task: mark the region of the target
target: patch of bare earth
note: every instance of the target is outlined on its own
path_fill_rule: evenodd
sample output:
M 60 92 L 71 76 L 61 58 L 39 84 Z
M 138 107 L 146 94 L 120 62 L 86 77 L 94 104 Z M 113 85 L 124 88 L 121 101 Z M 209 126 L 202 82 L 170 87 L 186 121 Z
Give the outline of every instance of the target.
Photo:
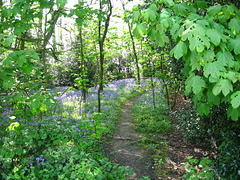
M 187 143 L 183 136 L 183 131 L 179 130 L 175 130 L 165 135 L 168 142 L 168 152 L 169 156 L 167 160 L 168 165 L 169 163 L 168 170 L 168 171 L 166 179 L 176 180 L 180 180 L 183 179 L 182 176 L 185 172 L 185 169 L 184 164 L 187 160 L 186 157 L 189 156 L 193 156 L 193 158 L 201 160 L 200 159 L 205 156 L 210 154 L 206 153 L 209 152 L 211 148 L 204 146 L 200 146 L 195 144 Z M 179 109 L 187 110 L 189 107 L 190 103 L 186 100 L 179 94 L 178 93 L 175 109 L 171 110 L 178 114 L 178 109 L 181 108 Z M 176 120 L 176 116 L 172 115 L 169 115 L 170 118 L 173 124 L 176 124 L 177 118 Z
M 112 161 L 120 165 L 125 166 L 129 166 L 129 168 L 133 168 L 134 170 L 134 174 L 132 175 L 128 175 L 127 179 L 134 180 L 143 176 L 147 176 L 151 179 L 157 179 L 157 178 L 152 170 L 148 168 L 148 164 L 145 160 L 144 162 L 145 156 L 146 155 L 142 153 L 142 147 L 136 143 L 142 138 L 134 129 L 134 127 L 131 121 L 132 119 L 131 110 L 134 103 L 139 97 L 135 97 L 126 102 L 123 106 L 122 111 L 120 115 L 117 130 L 113 136 L 114 137 L 107 142 L 107 147 L 108 147 L 106 151 L 109 157 L 111 153 L 111 157 Z

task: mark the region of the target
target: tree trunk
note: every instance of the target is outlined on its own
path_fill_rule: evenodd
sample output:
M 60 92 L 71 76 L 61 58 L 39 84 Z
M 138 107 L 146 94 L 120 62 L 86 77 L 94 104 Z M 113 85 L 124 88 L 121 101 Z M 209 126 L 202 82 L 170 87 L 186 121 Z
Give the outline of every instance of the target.
M 98 98 L 98 112 L 101 112 L 101 92 L 103 89 L 103 70 L 104 56 L 103 51 L 104 53 L 104 43 L 107 33 L 109 25 L 110 19 L 112 12 L 112 7 L 111 0 L 108 0 L 107 2 L 108 10 L 109 14 L 108 12 L 107 17 L 105 21 L 103 35 L 101 35 L 102 29 L 102 19 L 99 18 L 98 25 L 98 29 L 99 47 L 100 57 L 99 64 L 100 68 L 99 75 L 99 81 Z M 103 5 L 101 0 L 99 0 L 99 14 L 101 15 L 102 13 Z
M 169 98 L 169 96 L 167 84 L 166 84 L 164 79 L 162 79 L 163 81 L 164 87 L 165 85 L 166 96 L 168 107 L 170 105 Z M 163 75 L 163 59 L 161 55 L 161 72 Z
M 136 50 L 135 43 L 133 35 L 131 31 L 131 27 L 128 21 L 127 23 L 129 32 L 132 42 L 132 46 L 134 55 L 135 63 L 137 71 L 137 83 L 140 84 L 140 71 L 138 63 L 138 58 Z M 125 10 L 125 6 L 123 0 L 121 0 L 122 5 L 124 12 Z
M 0 0 L 0 12 L 2 12 L 3 2 L 3 0 Z M 1 13 L 0 14 L 1 18 L 0 16 L 0 23 L 4 22 L 3 21 L 3 17 Z M 2 34 L 3 33 L 3 29 L 0 29 L 0 33 Z
M 81 82 L 82 80 L 81 85 L 81 89 L 82 91 L 83 101 L 87 100 L 86 99 L 86 88 L 85 73 L 85 62 L 83 48 L 84 45 L 83 44 L 82 29 L 82 28 L 81 26 L 79 30 L 80 42 L 80 49 L 81 63 L 80 67 L 81 75 L 81 79 L 82 77 Z

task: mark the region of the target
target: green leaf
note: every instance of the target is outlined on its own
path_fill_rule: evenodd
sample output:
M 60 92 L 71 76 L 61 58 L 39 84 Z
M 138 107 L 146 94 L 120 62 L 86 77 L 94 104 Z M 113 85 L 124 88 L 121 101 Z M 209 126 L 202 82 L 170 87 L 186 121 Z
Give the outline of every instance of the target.
M 3 82 L 3 88 L 7 89 L 10 88 L 10 89 L 13 88 L 14 80 L 11 78 L 6 78 L 8 79 L 4 79 Z
M 205 103 L 200 103 L 197 107 L 197 109 L 200 115 L 202 116 L 203 114 L 208 115 L 210 111 L 209 110 L 209 105 Z
M 219 44 L 221 40 L 221 36 L 217 30 L 213 29 L 208 29 L 206 33 L 206 34 L 210 39 L 212 43 L 216 46 L 219 45 Z
M 157 31 L 155 29 L 151 29 L 153 30 L 150 30 L 149 34 L 150 38 L 151 41 L 155 41 L 157 35 Z
M 172 57 L 174 53 L 174 57 L 177 59 L 181 58 L 181 57 L 187 53 L 187 47 L 185 43 L 181 41 L 170 51 L 170 53 Z
M 203 59 L 204 63 L 213 62 L 214 58 L 215 60 L 215 55 L 213 50 L 206 50 L 208 51 L 204 51 Z
M 26 56 L 24 55 L 22 55 L 18 57 L 18 64 L 21 68 L 27 61 Z
M 77 10 L 75 10 L 75 14 L 80 18 L 83 18 L 84 16 L 84 11 L 81 9 Z
M 232 120 L 237 121 L 238 121 L 240 114 L 240 107 L 236 108 L 234 108 L 231 106 L 230 106 L 227 111 L 227 115 L 229 119 L 231 117 Z
M 32 70 L 33 70 L 33 66 L 31 65 L 26 64 L 22 66 L 22 68 L 23 72 L 27 74 L 31 74 Z
M 170 7 L 174 5 L 175 3 L 174 4 L 173 0 L 164 0 L 165 4 Z
M 141 38 L 146 32 L 147 26 L 144 24 L 140 24 L 138 25 L 137 25 L 133 32 L 133 33 L 137 38 Z
M 144 21 L 148 21 L 150 19 L 152 21 L 156 20 L 156 12 L 155 7 L 154 9 L 151 5 L 143 14 L 143 18 L 146 20 Z
M 178 3 L 180 4 L 176 4 L 173 6 L 173 10 L 175 14 L 175 15 L 179 16 L 177 15 L 185 16 L 187 13 L 187 7 L 185 3 Z
M 25 30 L 25 26 L 20 24 L 21 23 L 17 23 L 15 26 L 14 33 L 15 31 L 15 34 L 20 36 Z
M 197 1 L 197 6 L 202 9 L 206 9 L 207 7 L 207 2 L 203 1 Z
M 224 77 L 230 80 L 234 83 L 238 81 L 238 78 L 236 78 L 240 76 L 240 74 L 235 73 L 237 72 L 230 71 L 224 75 Z
M 231 19 L 229 23 L 229 27 L 234 35 L 239 34 L 240 30 L 240 21 L 236 18 L 232 18 L 234 19 Z
M 220 72 L 221 71 L 226 71 L 226 70 L 223 66 L 222 64 L 217 61 L 213 62 L 212 64 L 212 62 L 208 63 L 204 68 L 204 76 L 208 78 L 209 74 L 210 75 L 214 78 L 219 78 Z
M 64 7 L 67 2 L 67 0 L 56 0 L 56 3 L 59 7 L 64 8 Z
M 208 11 L 207 11 L 209 16 L 214 16 L 219 13 L 221 12 L 221 7 L 222 9 L 221 5 L 215 5 L 217 6 L 213 6 L 208 9 Z
M 192 159 L 194 157 L 192 156 L 187 156 L 186 159 Z
M 207 28 L 206 29 L 205 25 L 202 25 L 204 21 L 196 21 L 199 23 L 195 23 L 194 26 L 193 30 L 191 31 L 193 31 L 193 35 L 196 36 L 200 36 L 198 37 L 202 39 L 206 34 Z
M 231 95 L 231 103 L 233 108 L 238 108 L 240 105 L 240 91 L 238 91 L 234 93 Z
M 0 43 L 4 38 L 4 34 L 0 34 Z
M 132 17 L 133 21 L 138 22 L 139 16 L 140 18 L 140 12 L 138 11 L 133 11 L 133 16 Z
M 9 55 L 8 55 L 6 59 L 3 61 L 3 65 L 9 67 L 11 64 L 11 59 L 10 58 L 11 54 Z
M 175 3 L 174 4 L 173 0 L 157 0 L 157 3 L 164 3 L 169 7 L 173 6 Z
M 204 48 L 204 46 L 201 41 L 200 42 L 199 36 L 197 36 L 193 37 L 190 41 L 189 49 L 192 51 L 195 49 L 198 51 L 196 52 L 203 52 Z
M 229 91 L 233 91 L 233 86 L 229 80 L 227 79 L 220 79 L 213 88 L 213 93 L 216 97 L 221 91 L 225 97 L 226 96 L 231 92 Z
M 220 63 L 224 66 L 226 66 L 233 67 L 234 65 L 234 61 L 233 61 L 234 59 L 231 53 L 227 51 L 221 52 L 223 51 L 221 51 L 217 53 L 216 57 L 219 63 Z
M 220 104 L 220 97 L 218 96 L 216 96 L 212 93 L 208 93 L 207 95 L 207 99 L 209 104 L 213 104 L 217 106 Z
M 194 76 L 196 75 L 192 73 L 190 77 L 186 80 L 186 90 L 188 94 L 189 92 L 190 94 L 191 90 L 196 94 L 197 94 L 202 91 L 202 89 L 206 87 L 206 83 L 205 82 L 202 78 L 203 77 L 198 76 Z
M 50 1 L 42 1 L 40 4 L 40 8 L 42 9 L 47 8 L 51 8 L 54 4 L 54 2 Z
M 238 39 L 230 39 L 229 48 L 230 50 L 234 50 L 234 52 L 237 56 L 238 55 L 240 54 L 240 37 L 236 38 Z
M 38 52 L 37 54 L 34 50 L 30 49 L 31 50 L 27 50 L 26 53 L 27 54 L 32 58 L 38 60 L 39 60 L 39 57 Z
M 161 47 L 163 47 L 166 41 L 167 44 L 168 42 L 169 44 L 169 38 L 164 34 L 160 34 L 156 36 L 156 43 Z
M 5 47 L 11 46 L 11 45 L 14 41 L 14 37 L 15 36 L 11 35 L 7 37 L 3 43 L 3 46 L 7 46 Z
M 174 36 L 178 30 L 179 30 L 180 26 L 178 23 L 174 23 L 170 30 L 170 31 L 171 36 Z

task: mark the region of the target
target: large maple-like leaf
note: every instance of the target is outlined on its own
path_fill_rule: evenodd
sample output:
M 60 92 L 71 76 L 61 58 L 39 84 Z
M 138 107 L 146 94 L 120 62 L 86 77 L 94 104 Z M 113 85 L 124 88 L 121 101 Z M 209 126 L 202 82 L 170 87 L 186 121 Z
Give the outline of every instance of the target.
M 133 32 L 134 35 L 138 38 L 140 38 L 145 34 L 147 27 L 145 24 L 140 24 L 138 25 L 137 25 Z
M 226 96 L 231 92 L 229 91 L 233 91 L 233 86 L 229 80 L 227 79 L 220 79 L 213 88 L 213 94 L 217 96 L 221 91 L 225 97 Z
M 143 17 L 147 22 L 149 20 L 154 21 L 156 18 L 156 12 L 157 14 L 156 10 L 157 8 L 155 4 L 154 4 L 150 5 L 150 7 L 143 13 Z
M 210 111 L 209 110 L 209 105 L 206 103 L 200 103 L 197 107 L 197 109 L 200 115 L 204 115 L 202 114 L 208 115 Z
M 176 15 L 182 15 L 183 16 L 187 14 L 187 9 L 188 9 L 186 4 L 184 3 L 178 3 L 180 4 L 176 4 L 173 6 L 173 10 Z
M 234 108 L 238 108 L 240 105 L 240 91 L 238 91 L 234 93 L 231 95 L 231 103 L 233 107 Z
M 217 30 L 213 29 L 208 29 L 206 33 L 206 34 L 210 39 L 212 43 L 216 46 L 219 45 L 219 44 L 221 40 L 221 36 Z
M 210 16 L 214 16 L 219 13 L 221 12 L 221 7 L 222 9 L 221 5 L 215 5 L 217 6 L 212 6 L 207 10 L 209 11 L 207 11 Z
M 197 76 L 196 76 L 192 73 L 190 77 L 187 79 L 186 84 L 186 90 L 188 94 L 189 92 L 190 94 L 191 90 L 196 94 L 197 94 L 202 91 L 202 89 L 206 87 L 206 83 L 205 82 L 202 78 L 203 77 Z
M 205 48 L 203 42 L 200 38 L 199 36 L 195 36 L 190 40 L 190 44 L 189 48 L 192 52 L 195 48 L 197 51 L 198 52 L 203 52 Z
M 238 39 L 230 39 L 229 48 L 230 50 L 234 50 L 234 52 L 236 55 L 240 54 L 240 37 L 236 38 Z
M 240 31 L 240 21 L 236 18 L 235 18 L 231 19 L 231 21 L 229 23 L 229 27 L 234 34 L 238 34 Z
M 231 106 L 228 108 L 227 115 L 229 119 L 231 117 L 232 120 L 237 121 L 239 119 L 240 113 L 240 107 L 236 108 L 234 108 Z
M 181 41 L 170 51 L 171 57 L 174 53 L 174 57 L 177 59 L 181 58 L 183 55 L 187 53 L 187 47 L 185 43 Z
M 219 63 L 220 62 L 222 65 L 232 67 L 234 66 L 234 61 L 233 61 L 234 59 L 231 53 L 226 51 L 221 52 L 223 51 L 219 52 L 218 52 L 216 56 L 216 57 Z
M 158 34 L 156 38 L 156 41 L 159 46 L 162 47 L 164 46 L 165 42 L 168 43 L 169 43 L 169 39 L 168 36 L 167 36 L 164 34 Z
M 211 63 L 213 62 L 208 63 L 204 68 L 204 76 L 207 77 L 210 75 L 214 78 L 219 78 L 220 72 L 221 71 L 226 71 L 226 70 L 222 64 L 216 61 L 215 62 Z

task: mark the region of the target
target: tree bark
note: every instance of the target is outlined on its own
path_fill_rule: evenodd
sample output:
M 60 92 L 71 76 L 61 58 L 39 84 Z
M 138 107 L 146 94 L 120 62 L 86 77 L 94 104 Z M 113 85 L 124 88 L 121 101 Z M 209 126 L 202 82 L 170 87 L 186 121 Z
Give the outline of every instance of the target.
M 98 29 L 99 47 L 100 56 L 99 63 L 100 68 L 99 71 L 99 81 L 98 98 L 98 112 L 101 112 L 101 92 L 103 89 L 103 75 L 104 53 L 103 55 L 104 49 L 104 43 L 107 33 L 109 25 L 111 14 L 112 16 L 112 7 L 111 0 L 107 0 L 108 12 L 107 17 L 105 21 L 103 35 L 101 35 L 102 29 L 102 19 L 99 18 L 98 25 Z M 102 13 L 103 5 L 101 0 L 99 0 L 99 14 L 101 15 Z
M 131 31 L 131 28 L 129 22 L 127 22 L 129 32 L 132 42 L 132 46 L 134 55 L 135 63 L 137 71 L 137 83 L 140 84 L 140 71 L 138 63 L 138 58 L 135 45 L 134 37 Z M 125 7 L 123 0 L 121 0 L 122 6 L 124 11 L 126 10 Z
M 3 3 L 3 0 L 0 0 L 0 11 L 1 12 L 2 12 Z M 1 14 L 0 12 L 0 24 L 1 23 L 3 22 L 3 18 L 2 13 Z M 3 29 L 0 29 L 0 33 L 3 33 Z

